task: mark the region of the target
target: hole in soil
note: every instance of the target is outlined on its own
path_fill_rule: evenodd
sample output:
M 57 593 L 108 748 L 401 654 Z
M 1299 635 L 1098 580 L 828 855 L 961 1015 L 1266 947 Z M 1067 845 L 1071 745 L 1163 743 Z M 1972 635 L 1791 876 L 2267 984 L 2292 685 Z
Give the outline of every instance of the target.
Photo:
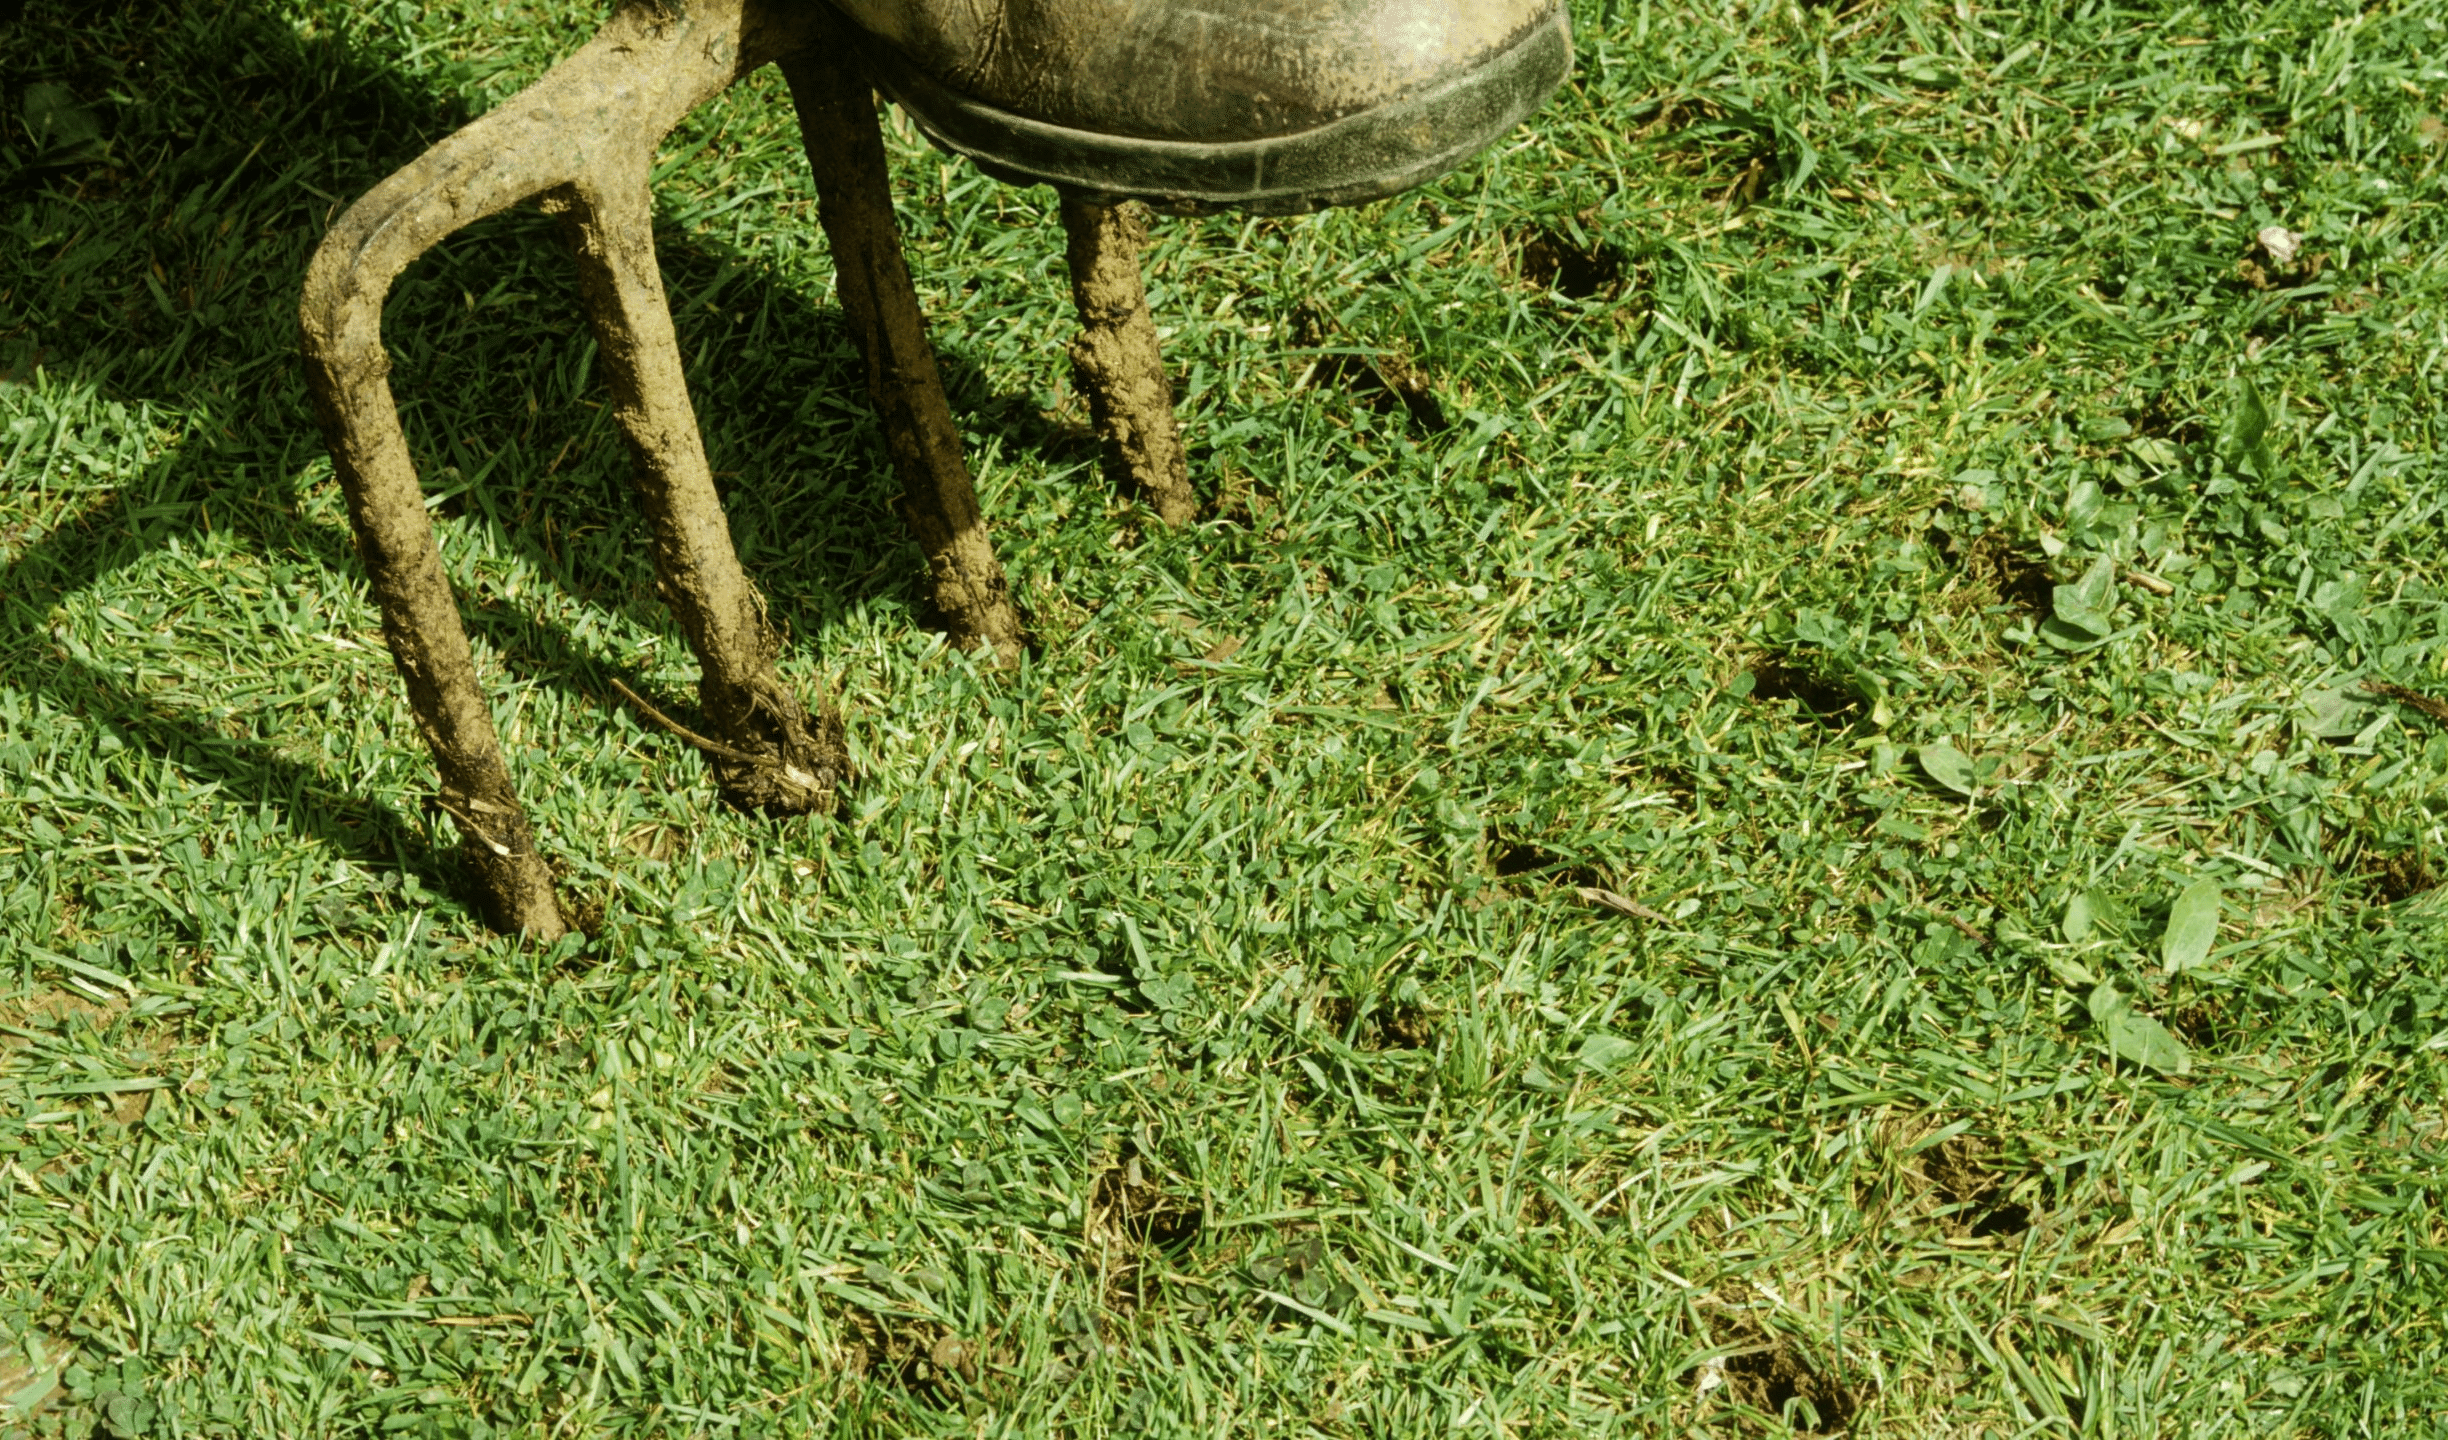
M 1982 1140 L 1956 1135 L 1934 1147 L 1923 1167 L 1945 1203 L 1958 1208 L 1956 1220 L 1970 1236 L 1984 1238 L 2017 1236 L 2030 1229 L 2034 1219 L 2028 1205 L 2008 1199 L 1996 1169 L 1995 1150 Z
M 2381 904 L 2392 905 L 2435 888 L 2440 878 L 2420 851 L 2409 849 L 2382 856 L 2374 856 L 2364 870 L 2364 876 L 2371 883 L 2374 896 Z
M 676 828 L 656 822 L 645 822 L 630 829 L 621 836 L 618 842 L 622 848 L 645 859 L 666 862 L 681 850 L 687 838 Z
M 1533 842 L 1515 840 L 1500 833 L 1490 836 L 1490 869 L 1498 879 L 1532 884 L 1542 882 L 1575 885 L 1592 885 L 1601 883 L 1591 867 L 1570 864 L 1564 858 Z
M 2213 998 L 2205 998 L 2171 1012 L 2167 1018 L 2168 1027 L 2187 1043 L 2197 1048 L 2215 1048 L 2225 1040 L 2230 1029 L 2224 1007 Z
M 1981 1216 L 1970 1228 L 1970 1235 L 1980 1238 L 2017 1236 L 2030 1229 L 2032 1221 L 2030 1209 L 2021 1203 L 2008 1202 Z
M 2045 566 L 2017 547 L 2009 538 L 1994 531 L 1980 536 L 1961 552 L 1960 561 L 1968 578 L 1987 585 L 2001 602 L 2015 606 L 2034 617 L 2045 618 L 2053 613 L 2054 579 Z
M 1309 389 L 1329 386 L 1342 390 L 1380 414 L 1405 413 L 1413 422 L 1431 433 L 1447 429 L 1449 422 L 1426 374 L 1401 356 L 1342 353 L 1320 358 L 1309 379 Z
M 845 1367 L 851 1374 L 886 1384 L 907 1394 L 939 1404 L 955 1403 L 960 1390 L 977 1376 L 979 1348 L 941 1327 L 851 1311 L 846 1318 L 852 1338 L 846 1347 Z
M 1848 723 L 1860 709 L 1860 699 L 1851 689 L 1807 667 L 1794 664 L 1783 656 L 1767 655 L 1756 661 L 1749 672 L 1753 680 L 1752 696 L 1763 701 L 1795 701 L 1811 716 L 1826 724 Z
M 1499 846 L 1492 865 L 1498 878 L 1513 878 L 1551 868 L 1561 863 L 1559 857 L 1533 844 L 1503 842 Z
M 1135 1243 L 1168 1250 L 1191 1243 L 1200 1232 L 1203 1218 L 1199 1207 L 1150 1182 L 1143 1159 L 1126 1145 L 1124 1156 L 1098 1178 L 1091 1194 L 1092 1221 Z
M 552 864 L 556 891 L 565 920 L 570 927 L 590 939 L 601 938 L 608 910 L 604 893 L 591 889 L 580 890 L 573 883 L 574 870 L 556 859 Z M 564 970 L 584 969 L 574 954 L 561 962 Z
M 1600 240 L 1582 244 L 1554 229 L 1540 229 L 1530 234 L 1522 244 L 1518 271 L 1523 279 L 1542 288 L 1552 289 L 1572 299 L 1589 299 L 1618 287 L 1625 277 L 1627 267 L 1622 252 Z
M 1372 1015 L 1375 1049 L 1426 1049 L 1435 1037 L 1434 1015 L 1423 1006 L 1406 1002 L 1379 1009 Z
M 1798 1433 L 1828 1435 L 1845 1432 L 1858 1406 L 1846 1386 L 1816 1371 L 1789 1343 L 1779 1337 L 1762 1348 L 1727 1358 L 1724 1371 L 1734 1399 L 1751 1408 L 1789 1420 Z M 1787 1409 L 1798 1401 L 1807 1402 L 1808 1409 Z
M 1334 995 L 1317 1000 L 1314 1013 L 1319 1024 L 1358 1048 L 1373 1050 L 1427 1048 L 1436 1036 L 1434 1011 L 1413 1002 L 1396 1002 L 1374 1007 L 1363 1016 L 1359 1004 L 1346 996 Z M 1355 1018 L 1362 1022 L 1355 1031 Z
M 1343 1310 L 1357 1298 L 1354 1288 L 1340 1277 L 1330 1259 L 1328 1248 L 1320 1236 L 1313 1234 L 1296 1241 L 1287 1236 L 1279 1247 L 1252 1257 L 1246 1267 L 1250 1279 L 1267 1289 L 1285 1293 L 1312 1309 Z M 1286 1320 L 1300 1321 L 1300 1313 L 1278 1303 L 1275 1310 Z
M 1637 788 L 1646 787 L 1667 795 L 1680 807 L 1690 807 L 1696 796 L 1695 778 L 1692 770 L 1686 765 L 1649 761 L 1628 762 L 1617 769 L 1616 778 L 1618 784 Z
M 2142 435 L 2166 439 L 2181 446 L 2197 444 L 2208 437 L 2199 416 L 2189 411 L 2165 391 L 2155 391 L 2141 401 L 2136 417 L 2136 429 Z
M 1787 177 L 1790 167 L 1778 148 L 1773 132 L 1752 121 L 1741 119 L 1703 98 L 1666 101 L 1653 121 L 1641 127 L 1640 136 L 1658 135 L 1654 152 L 1662 169 L 1705 181 L 1721 206 L 1750 205 L 1766 194 L 1770 186 Z
M 2235 273 L 2246 287 L 2258 291 L 2300 287 L 2317 278 L 2325 268 L 2328 258 L 2324 252 L 2312 252 L 2290 257 L 2284 262 L 2255 242 L 2236 262 Z

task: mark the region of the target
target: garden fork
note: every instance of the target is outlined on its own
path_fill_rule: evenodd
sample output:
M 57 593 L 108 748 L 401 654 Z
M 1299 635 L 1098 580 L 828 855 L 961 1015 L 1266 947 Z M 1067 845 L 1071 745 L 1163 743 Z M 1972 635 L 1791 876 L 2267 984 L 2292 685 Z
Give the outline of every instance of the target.
M 301 311 L 307 376 L 390 648 L 441 776 L 437 804 L 458 826 L 486 921 L 497 929 L 550 940 L 567 930 L 549 869 L 504 763 L 389 387 L 379 322 L 390 284 L 418 257 L 458 229 L 532 197 L 562 219 L 635 473 L 662 589 L 701 664 L 700 701 L 709 735 L 680 731 L 709 754 L 724 798 L 738 807 L 788 815 L 830 808 L 848 767 L 838 711 L 820 694 L 812 711 L 776 675 L 777 639 L 733 546 L 695 420 L 654 252 L 649 182 L 656 145 L 691 110 L 766 63 L 779 63 L 794 98 L 839 279 L 839 295 L 930 574 L 933 606 L 954 644 L 1014 658 L 1022 629 L 988 537 L 900 247 L 872 90 L 841 20 L 807 0 L 694 0 L 683 10 L 630 0 L 592 41 L 515 98 L 442 141 L 354 204 L 325 237 L 310 266 Z M 1063 207 L 1083 331 L 1072 357 L 1111 458 L 1166 523 L 1185 523 L 1195 511 L 1138 271 L 1136 219 L 1096 197 L 1066 191 Z

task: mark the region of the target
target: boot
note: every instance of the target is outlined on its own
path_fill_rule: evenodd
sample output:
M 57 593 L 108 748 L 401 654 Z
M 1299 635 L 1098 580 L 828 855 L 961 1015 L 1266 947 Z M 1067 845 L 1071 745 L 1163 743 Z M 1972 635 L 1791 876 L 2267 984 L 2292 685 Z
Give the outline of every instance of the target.
M 1563 0 L 832 0 L 862 32 L 866 59 L 891 97 L 937 142 L 1007 181 L 1048 182 L 1093 195 L 1137 198 L 1178 214 L 1230 209 L 1282 214 L 1370 200 L 1434 178 L 1490 144 L 1536 108 L 1569 72 L 1570 38 Z

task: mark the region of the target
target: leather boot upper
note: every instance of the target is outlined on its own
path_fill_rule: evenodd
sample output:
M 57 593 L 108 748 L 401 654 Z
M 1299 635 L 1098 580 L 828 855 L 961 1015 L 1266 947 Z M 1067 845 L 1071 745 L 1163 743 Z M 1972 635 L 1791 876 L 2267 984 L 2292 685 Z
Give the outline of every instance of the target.
M 1288 135 L 1389 104 L 1473 70 L 1542 24 L 1555 24 L 1559 0 L 832 0 L 852 21 L 944 85 L 985 105 L 1052 125 L 1113 136 L 1218 144 Z

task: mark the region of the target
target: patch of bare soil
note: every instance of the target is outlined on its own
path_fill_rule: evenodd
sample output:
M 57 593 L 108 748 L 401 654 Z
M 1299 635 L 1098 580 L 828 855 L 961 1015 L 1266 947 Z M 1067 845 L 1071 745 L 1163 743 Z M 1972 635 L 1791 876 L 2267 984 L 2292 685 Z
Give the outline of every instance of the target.
M 1107 1311 L 1117 1314 L 1129 1313 L 1145 1300 L 1146 1260 L 1150 1251 L 1177 1251 L 1194 1243 L 1203 1228 L 1204 1212 L 1198 1202 L 1163 1185 L 1161 1167 L 1139 1154 L 1135 1145 L 1126 1144 L 1114 1164 L 1100 1174 L 1091 1189 L 1086 1218 L 1085 1236 L 1101 1262 Z
M 1980 535 L 1953 555 L 1970 582 L 1987 589 L 2002 604 L 2010 605 L 2035 619 L 2052 615 L 2054 579 L 2044 564 L 1999 531 Z
M 2405 849 L 2390 854 L 2372 856 L 2363 872 L 2372 889 L 2373 896 L 2382 904 L 2395 904 L 2435 888 L 2440 882 L 2440 876 L 2419 849 Z
M 0 1024 L 23 1030 L 48 1031 L 64 1029 L 71 1022 L 80 1020 L 94 1030 L 105 1029 L 127 1010 L 123 1002 L 100 1003 L 65 990 L 38 989 L 0 998 Z M 22 1036 L 0 1031 L 0 1050 L 16 1049 L 31 1042 Z
M 1519 273 L 1525 281 L 1573 299 L 1589 299 L 1613 292 L 1624 282 L 1628 268 L 1621 251 L 1601 240 L 1578 241 L 1563 231 L 1542 228 L 1521 238 Z
M 1371 1014 L 1373 1049 L 1425 1049 L 1432 1045 L 1437 1032 L 1434 1012 L 1417 1003 L 1400 1002 L 1378 1008 Z
M 1838 1435 L 1848 1430 L 1860 1406 L 1850 1386 L 1817 1363 L 1792 1338 L 1764 1330 L 1748 1317 L 1737 1316 L 1730 1340 L 1743 1348 L 1722 1360 L 1722 1385 L 1729 1399 L 1744 1409 L 1785 1421 L 1800 1435 Z
M 78 1026 L 102 1031 L 117 1023 L 128 1009 L 123 1001 L 98 1002 L 71 992 L 51 989 L 40 989 L 0 998 L 0 1028 L 0 1055 L 35 1042 L 22 1032 L 58 1032 Z M 102 1107 L 111 1122 L 124 1126 L 137 1124 L 148 1113 L 155 1091 L 137 1090 L 92 1097 L 92 1104 Z
M 1580 886 L 1599 884 L 1599 878 L 1589 867 L 1573 865 L 1543 846 L 1531 841 L 1519 840 L 1498 833 L 1491 836 L 1489 848 L 1490 867 L 1497 878 L 1510 881 L 1532 881 Z
M 1423 430 L 1432 433 L 1448 429 L 1449 420 L 1428 376 L 1405 357 L 1389 353 L 1370 355 L 1346 352 L 1323 356 L 1308 373 L 1305 388 L 1336 388 L 1381 414 L 1403 413 Z
M 853 1338 L 845 1348 L 845 1369 L 850 1375 L 882 1383 L 935 1406 L 955 1404 L 962 1392 L 976 1385 L 990 1357 L 990 1345 L 966 1339 L 935 1323 L 852 1310 L 845 1320 Z
M 1751 697 L 1767 702 L 1796 701 L 1805 717 L 1836 729 L 1852 723 L 1861 711 L 1861 699 L 1850 687 L 1806 665 L 1784 656 L 1765 654 L 1754 661 L 1749 671 L 1752 681 Z
M 1953 1209 L 1952 1224 L 1969 1238 L 2014 1237 L 2029 1229 L 2034 1220 L 2028 1205 L 2010 1198 L 1994 1147 L 1984 1140 L 1961 1134 L 1942 1142 L 1926 1153 L 1923 1170 L 1941 1197 Z

